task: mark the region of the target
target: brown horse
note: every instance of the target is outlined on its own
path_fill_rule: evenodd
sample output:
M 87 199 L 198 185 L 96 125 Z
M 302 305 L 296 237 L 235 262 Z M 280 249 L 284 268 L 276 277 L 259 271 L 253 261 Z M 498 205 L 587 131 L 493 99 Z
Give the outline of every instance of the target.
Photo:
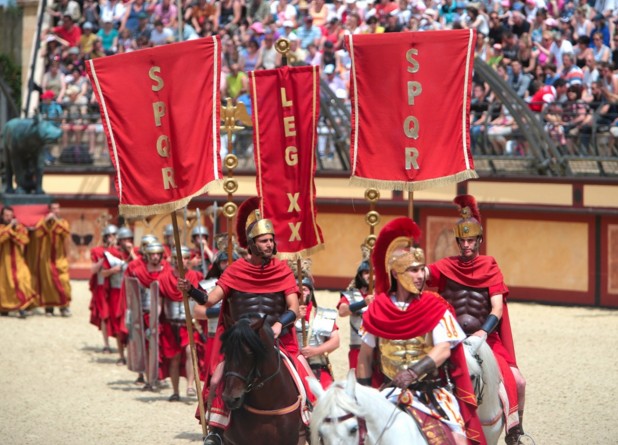
M 250 314 L 240 319 L 222 335 L 222 350 L 225 356 L 224 374 L 225 388 L 222 396 L 227 408 L 231 410 L 231 423 L 224 436 L 224 443 L 234 445 L 273 445 L 295 445 L 304 442 L 304 425 L 301 419 L 301 410 L 299 393 L 277 346 L 271 328 L 265 321 L 266 317 Z

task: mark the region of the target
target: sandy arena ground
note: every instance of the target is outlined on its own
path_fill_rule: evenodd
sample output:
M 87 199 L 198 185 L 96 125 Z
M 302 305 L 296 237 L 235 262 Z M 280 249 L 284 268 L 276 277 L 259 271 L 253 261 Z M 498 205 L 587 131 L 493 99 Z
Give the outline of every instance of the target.
M 185 397 L 186 381 L 181 381 L 182 402 L 171 403 L 167 400 L 172 391 L 169 385 L 157 393 L 143 392 L 134 384 L 135 374 L 115 364 L 116 355 L 102 354 L 102 340 L 98 331 L 88 323 L 88 304 L 90 297 L 85 281 L 74 281 L 73 286 L 73 318 L 35 316 L 23 320 L 13 316 L 0 318 L 0 337 L 3 343 L 0 353 L 0 443 L 11 445 L 39 444 L 60 445 L 106 445 L 139 444 L 160 445 L 201 443 L 201 428 L 194 418 L 197 400 Z M 510 309 L 520 367 L 528 382 L 525 427 L 539 445 L 576 445 L 591 444 L 608 445 L 618 443 L 618 422 L 614 419 L 618 406 L 618 355 L 615 351 L 618 343 L 618 311 L 572 307 L 562 307 L 512 303 Z M 347 371 L 347 322 L 340 321 L 343 337 L 341 350 L 331 356 L 337 378 L 342 379 Z M 331 292 L 318 292 L 318 301 L 325 306 L 335 306 L 339 294 Z

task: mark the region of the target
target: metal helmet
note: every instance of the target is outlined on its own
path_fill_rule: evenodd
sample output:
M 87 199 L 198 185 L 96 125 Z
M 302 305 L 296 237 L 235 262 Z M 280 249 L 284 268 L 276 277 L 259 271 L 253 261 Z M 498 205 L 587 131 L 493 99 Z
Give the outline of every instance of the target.
M 420 293 L 422 289 L 417 289 L 413 281 L 404 272 L 410 267 L 425 266 L 425 256 L 423 250 L 413 245 L 420 240 L 421 231 L 412 219 L 405 217 L 399 217 L 386 224 L 379 233 L 372 255 L 376 279 L 376 293 L 388 292 L 392 286 L 392 271 L 397 272 L 397 279 L 404 289 L 415 294 Z
M 180 247 L 181 251 L 181 254 L 182 258 L 190 258 L 191 256 L 191 251 L 188 247 L 183 245 L 183 246 Z M 175 259 L 177 256 L 177 249 L 175 248 L 172 249 L 172 257 Z
M 481 217 L 475 198 L 470 195 L 459 195 L 454 199 L 454 203 L 458 205 L 461 218 L 456 223 L 454 228 L 455 238 L 471 238 L 483 235 L 483 228 L 481 224 Z
M 132 231 L 132 230 L 127 227 L 122 227 L 118 229 L 117 238 L 118 240 L 122 239 L 126 239 L 128 238 L 133 239 L 134 235 Z
M 357 269 L 357 272 L 354 279 L 354 286 L 356 289 L 360 289 L 368 287 L 368 282 L 364 279 L 363 274 L 365 272 L 369 272 L 370 268 L 369 261 L 366 260 L 361 262 Z
M 227 252 L 228 251 L 220 251 L 215 255 L 213 263 L 219 264 L 223 261 L 228 261 L 229 259 Z M 240 259 L 239 255 L 234 251 L 233 252 L 233 260 L 235 261 L 239 259 Z
M 165 224 L 163 231 L 163 235 L 166 237 L 173 236 L 173 224 L 167 224 L 166 226 Z
M 191 233 L 191 237 L 198 236 L 198 235 L 205 236 L 209 237 L 209 232 L 207 228 L 207 227 L 199 225 L 194 228 Z
M 304 274 L 303 273 L 302 284 L 302 285 L 307 287 L 313 290 L 315 289 L 314 285 L 314 281 L 312 277 L 310 275 Z
M 110 235 L 117 235 L 118 233 L 118 227 L 112 224 L 108 225 L 103 229 L 102 234 L 104 237 Z
M 151 234 L 147 234 L 142 236 L 140 243 L 142 250 L 149 244 L 154 242 L 158 242 L 158 238 L 155 235 Z
M 147 254 L 160 253 L 164 253 L 164 246 L 160 243 L 157 240 L 146 245 L 144 252 Z
M 275 236 L 274 226 L 271 220 L 262 217 L 261 212 L 258 208 L 251 213 L 247 219 L 245 228 L 246 232 L 246 236 L 248 240 L 252 240 L 260 236 L 268 234 Z

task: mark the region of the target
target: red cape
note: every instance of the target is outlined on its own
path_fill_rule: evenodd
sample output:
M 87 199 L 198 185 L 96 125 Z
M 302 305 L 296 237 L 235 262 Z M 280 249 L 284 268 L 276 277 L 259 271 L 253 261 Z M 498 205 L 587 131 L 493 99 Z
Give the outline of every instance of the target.
M 160 274 L 158 279 L 161 293 L 163 296 L 177 302 L 183 301 L 183 294 L 177 287 L 178 278 L 173 268 L 169 267 Z M 187 270 L 185 273 L 185 278 L 191 282 L 194 287 L 198 287 L 199 283 L 202 278 L 202 274 L 193 270 Z
M 435 263 L 430 265 L 430 269 L 437 269 L 444 277 L 468 287 L 477 288 L 488 288 L 490 296 L 499 294 L 503 294 L 503 311 L 501 321 L 497 331 L 506 350 L 510 354 L 512 363 L 516 365 L 516 358 L 510 323 L 508 308 L 506 303 L 509 292 L 500 269 L 493 257 L 484 255 L 480 255 L 470 261 L 466 262 L 461 261 L 459 257 L 455 256 L 442 259 Z M 440 286 L 441 281 L 433 272 L 428 286 Z M 439 293 L 444 289 L 439 288 Z
M 298 292 L 298 288 L 296 279 L 288 265 L 274 257 L 266 266 L 254 265 L 246 260 L 242 259 L 235 261 L 225 269 L 217 284 L 227 292 L 229 288 L 235 289 L 242 292 L 255 293 L 262 293 L 285 292 L 286 294 Z
M 169 263 L 162 261 L 161 263 L 162 267 L 162 271 L 151 272 L 148 270 L 147 263 L 140 259 L 138 259 L 131 262 L 127 271 L 128 275 L 137 278 L 142 286 L 149 287 L 152 282 L 157 280 L 160 275 L 170 268 Z
M 434 292 L 424 291 L 419 299 L 412 301 L 405 311 L 400 310 L 385 292 L 377 295 L 363 316 L 363 329 L 372 334 L 382 338 L 391 339 L 408 339 L 429 333 L 439 322 L 447 309 L 454 315 L 454 310 L 444 299 Z M 477 403 L 473 388 L 470 380 L 464 353 L 462 344 L 460 344 L 451 350 L 450 362 L 452 363 L 451 377 L 455 385 L 455 395 L 459 401 L 460 409 L 465 423 L 468 440 L 476 443 L 485 444 L 482 426 L 476 412 Z

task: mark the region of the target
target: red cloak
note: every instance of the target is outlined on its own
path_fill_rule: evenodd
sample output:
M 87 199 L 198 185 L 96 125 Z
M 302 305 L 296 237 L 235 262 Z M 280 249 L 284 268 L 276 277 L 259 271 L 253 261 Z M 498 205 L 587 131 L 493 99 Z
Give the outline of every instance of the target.
M 378 294 L 363 316 L 363 329 L 378 337 L 389 339 L 408 339 L 423 335 L 433 330 L 448 309 L 454 316 L 454 309 L 444 299 L 434 292 L 425 291 L 421 294 L 420 298 L 413 300 L 405 311 L 400 310 L 385 292 Z M 468 440 L 477 443 L 486 444 L 480 421 L 476 413 L 477 402 L 469 376 L 462 344 L 460 344 L 451 350 L 450 360 L 453 365 L 451 377 L 455 385 L 455 395 L 459 402 L 461 413 L 465 423 Z

